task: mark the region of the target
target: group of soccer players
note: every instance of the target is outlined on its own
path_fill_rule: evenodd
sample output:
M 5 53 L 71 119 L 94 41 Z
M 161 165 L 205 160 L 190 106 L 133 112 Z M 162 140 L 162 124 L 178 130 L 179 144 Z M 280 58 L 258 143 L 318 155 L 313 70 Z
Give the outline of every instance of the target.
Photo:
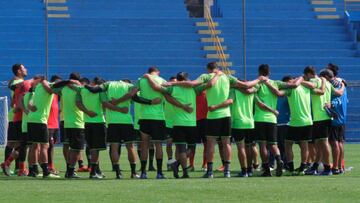
M 60 178 L 59 173 L 54 169 L 53 148 L 59 129 L 66 167 L 65 178 L 72 179 L 79 178 L 75 169 L 77 162 L 82 168 L 83 164 L 81 152 L 86 144 L 90 179 L 101 179 L 105 177 L 100 168 L 99 152 L 110 146 L 109 153 L 113 170 L 119 180 L 123 177 L 119 164 L 121 145 L 126 146 L 131 172 L 131 178 L 147 179 L 147 164 L 150 153 L 149 170 L 154 168 L 152 164 L 153 155 L 156 159 L 157 180 L 166 178 L 163 173 L 163 143 L 167 144 L 168 168 L 172 170 L 174 178 L 189 178 L 188 170 L 194 170 L 194 158 L 197 144 L 201 142 L 204 146 L 203 160 L 204 178 L 213 178 L 214 174 L 213 164 L 216 144 L 218 144 L 223 167 L 224 177 L 231 178 L 230 167 L 232 156 L 232 143 L 236 143 L 241 170 L 237 177 L 250 177 L 259 166 L 257 142 L 262 162 L 262 176 L 272 176 L 271 168 L 275 168 L 275 176 L 282 176 L 284 170 L 293 175 L 325 175 L 340 174 L 344 172 L 344 140 L 347 98 L 345 80 L 337 77 L 339 68 L 331 63 L 317 75 L 315 69 L 309 66 L 304 69 L 303 75 L 298 77 L 286 76 L 280 81 L 270 79 L 270 67 L 266 64 L 260 65 L 258 71 L 259 77 L 251 81 L 243 81 L 223 73 L 214 62 L 207 64 L 207 72 L 192 81 L 187 72 L 179 72 L 167 82 L 161 77 L 158 67 L 152 67 L 133 85 L 130 80 L 105 81 L 98 77 L 91 81 L 86 78 L 81 78 L 79 73 L 71 73 L 69 79 L 63 80 L 55 74 L 49 82 L 40 74 L 26 81 L 27 70 L 23 64 L 13 64 L 14 78 L 10 80 L 11 104 L 9 115 L 8 141 L 5 151 L 5 159 L 1 166 L 5 175 L 10 176 L 10 164 L 17 159 L 18 175 L 23 176 L 51 178 Z M 295 170 L 292 147 L 294 143 L 299 144 L 301 152 L 300 166 Z M 136 143 L 141 165 L 140 176 L 136 170 Z M 325 167 L 323 171 L 318 170 L 320 163 Z M 172 149 L 175 144 L 175 160 Z M 38 172 L 39 164 L 43 173 Z M 26 156 L 29 165 L 26 169 Z M 181 166 L 182 176 L 179 175 Z M 330 159 L 332 153 L 332 165 Z

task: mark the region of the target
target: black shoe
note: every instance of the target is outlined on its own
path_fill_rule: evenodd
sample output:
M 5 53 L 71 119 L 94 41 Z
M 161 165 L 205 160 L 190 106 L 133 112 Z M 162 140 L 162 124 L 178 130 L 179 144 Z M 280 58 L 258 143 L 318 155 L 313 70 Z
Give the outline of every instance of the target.
M 208 172 L 204 174 L 203 177 L 203 178 L 207 178 L 211 179 L 214 178 L 213 173 L 212 172 Z
M 131 174 L 131 179 L 139 179 L 140 177 L 136 172 L 135 174 Z
M 271 177 L 272 175 L 270 171 L 269 170 L 265 170 L 261 175 L 263 177 Z
M 283 170 L 283 162 L 281 161 L 280 160 L 277 164 L 276 172 L 276 176 L 278 177 L 282 176 Z
M 188 174 L 184 174 L 181 178 L 182 179 L 186 179 L 190 178 Z
M 71 175 L 68 174 L 66 178 L 69 179 L 80 179 L 81 177 L 75 173 Z
M 338 169 L 332 169 L 332 173 L 333 175 L 337 175 L 341 174 L 340 170 Z
M 179 178 L 179 176 L 178 172 L 179 174 L 178 163 L 177 161 L 171 164 L 171 168 L 173 172 L 173 175 L 175 178 Z
M 123 177 L 122 178 L 122 173 L 120 172 L 117 176 L 116 174 L 116 179 L 122 179 Z
M 103 179 L 103 177 L 97 174 L 93 174 L 92 176 L 91 174 L 89 178 L 92 179 Z

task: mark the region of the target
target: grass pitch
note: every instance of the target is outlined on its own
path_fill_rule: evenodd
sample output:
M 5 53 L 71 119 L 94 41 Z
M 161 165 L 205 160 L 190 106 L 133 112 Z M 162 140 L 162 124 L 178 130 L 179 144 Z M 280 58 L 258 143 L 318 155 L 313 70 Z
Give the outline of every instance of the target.
M 351 166 L 355 168 L 344 175 L 327 177 L 310 177 L 306 176 L 290 177 L 277 177 L 265 178 L 259 177 L 245 178 L 238 178 L 234 177 L 229 179 L 222 178 L 222 173 L 215 173 L 215 178 L 211 180 L 200 178 L 204 174 L 201 170 L 202 156 L 202 146 L 198 147 L 195 165 L 195 172 L 190 173 L 191 178 L 184 180 L 172 179 L 172 172 L 164 172 L 169 179 L 163 180 L 155 180 L 155 173 L 148 173 L 149 180 L 130 180 L 130 167 L 127 160 L 126 150 L 123 148 L 121 159 L 121 167 L 123 171 L 124 179 L 120 180 L 114 179 L 115 175 L 111 170 L 111 164 L 107 152 L 101 152 L 101 166 L 107 178 L 103 180 L 88 180 L 88 173 L 79 173 L 84 178 L 80 180 L 45 180 L 41 178 L 13 177 L 5 177 L 0 173 L 0 202 L 35 202 L 39 203 L 60 202 L 141 202 L 360 202 L 360 145 L 352 144 L 346 144 L 346 167 Z M 61 176 L 64 176 L 65 164 L 63 160 L 61 148 L 56 148 L 55 163 L 57 169 L 61 171 Z M 235 146 L 233 146 L 232 176 L 234 176 L 240 169 Z M 216 155 L 217 161 L 214 166 L 220 166 L 218 155 Z M 293 146 L 296 152 L 296 158 L 299 158 L 297 147 Z M 3 150 L 0 150 L 0 156 L 3 160 Z M 166 161 L 164 161 L 164 170 L 166 167 Z M 298 159 L 294 162 L 299 165 Z

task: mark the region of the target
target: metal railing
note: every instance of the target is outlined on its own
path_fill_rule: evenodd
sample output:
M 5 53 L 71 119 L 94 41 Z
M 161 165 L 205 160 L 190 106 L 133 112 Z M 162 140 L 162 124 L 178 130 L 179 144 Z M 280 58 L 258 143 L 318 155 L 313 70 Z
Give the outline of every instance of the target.
M 224 73 L 229 75 L 231 74 L 225 53 L 224 54 L 224 49 L 222 45 L 219 37 L 216 31 L 215 24 L 212 18 L 210 9 L 208 5 L 204 5 L 205 9 L 204 10 L 204 16 L 206 20 L 208 27 L 209 31 L 210 29 L 211 38 L 217 54 L 219 57 L 219 65 L 222 69 Z
M 360 11 L 360 0 L 344 0 L 344 10 L 347 12 L 356 11 Z

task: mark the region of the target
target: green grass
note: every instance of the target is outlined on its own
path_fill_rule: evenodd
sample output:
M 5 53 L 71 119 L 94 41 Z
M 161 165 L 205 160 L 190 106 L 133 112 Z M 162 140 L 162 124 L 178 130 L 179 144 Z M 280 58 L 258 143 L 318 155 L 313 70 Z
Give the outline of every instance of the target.
M 40 178 L 35 179 L 31 178 L 5 177 L 1 175 L 0 180 L 0 202 L 114 202 L 236 202 L 360 202 L 360 196 L 360 156 L 360 145 L 352 144 L 346 144 L 346 166 L 353 166 L 354 170 L 344 175 L 328 177 L 274 177 L 268 178 L 256 177 L 244 179 L 239 178 L 223 179 L 221 173 L 216 173 L 214 179 L 201 179 L 203 172 L 199 171 L 202 162 L 201 153 L 196 154 L 196 172 L 190 173 L 191 179 L 183 180 L 174 180 L 171 173 L 166 172 L 168 180 L 155 180 L 155 173 L 148 173 L 149 180 L 129 180 L 130 173 L 126 153 L 123 148 L 121 160 L 121 166 L 124 171 L 125 179 L 121 180 L 114 179 L 115 174 L 110 170 L 111 166 L 107 152 L 102 152 L 101 166 L 107 176 L 106 180 L 89 180 L 87 173 L 82 173 L 83 179 L 79 180 L 44 180 Z M 63 177 L 64 165 L 60 148 L 56 148 L 56 166 Z M 238 171 L 240 167 L 234 150 L 232 166 L 233 175 Z M 4 157 L 1 149 L 0 158 Z M 297 155 L 298 150 L 294 147 Z M 199 147 L 199 152 L 203 150 Z M 218 161 L 215 166 L 219 165 Z

